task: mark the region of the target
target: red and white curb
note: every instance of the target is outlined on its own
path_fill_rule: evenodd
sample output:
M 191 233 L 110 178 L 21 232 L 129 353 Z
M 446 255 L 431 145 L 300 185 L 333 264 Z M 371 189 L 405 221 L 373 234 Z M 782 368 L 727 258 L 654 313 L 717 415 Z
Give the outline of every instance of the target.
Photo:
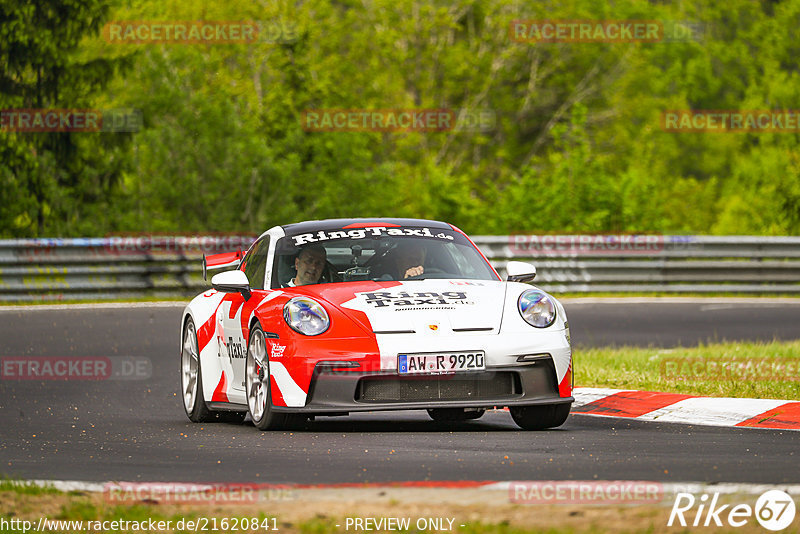
M 575 388 L 573 394 L 576 401 L 570 413 L 588 415 L 627 418 L 650 421 L 733 427 L 792 430 L 800 430 L 800 402 L 772 399 L 723 398 L 643 391 L 597 388 Z

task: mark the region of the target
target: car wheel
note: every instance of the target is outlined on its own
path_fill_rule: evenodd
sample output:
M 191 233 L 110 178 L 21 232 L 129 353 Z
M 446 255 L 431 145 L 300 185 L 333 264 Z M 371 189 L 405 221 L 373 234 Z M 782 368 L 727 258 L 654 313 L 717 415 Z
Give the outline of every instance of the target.
M 462 408 L 440 408 L 436 409 L 428 409 L 427 412 L 431 419 L 438 422 L 456 422 L 477 419 L 484 415 L 485 409 L 468 410 L 468 412 Z
M 186 322 L 183 334 L 183 342 L 181 354 L 181 388 L 185 412 L 192 422 L 226 422 L 243 423 L 246 412 L 211 411 L 207 408 L 203 393 L 202 371 L 200 361 L 196 331 L 193 321 L 190 317 Z
M 563 404 L 532 406 L 510 407 L 510 413 L 515 423 L 522 428 L 526 430 L 542 430 L 560 426 L 565 422 L 570 412 L 571 406 L 568 402 Z
M 281 428 L 285 426 L 289 419 L 283 414 L 275 413 L 272 409 L 270 389 L 270 379 L 269 360 L 266 348 L 266 339 L 263 331 L 259 324 L 255 324 L 251 332 L 248 344 L 246 366 L 246 388 L 249 413 L 254 425 L 261 430 L 268 430 Z

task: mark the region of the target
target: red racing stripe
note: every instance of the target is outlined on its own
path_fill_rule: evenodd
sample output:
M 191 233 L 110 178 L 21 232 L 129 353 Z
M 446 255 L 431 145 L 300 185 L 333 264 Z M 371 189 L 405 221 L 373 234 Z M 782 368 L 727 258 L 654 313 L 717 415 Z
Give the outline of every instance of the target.
M 641 391 L 625 391 L 616 393 L 585 405 L 571 408 L 573 413 L 588 413 L 596 415 L 604 415 L 618 417 L 638 417 L 650 412 L 673 404 L 694 396 L 688 395 Z
M 748 427 L 778 429 L 800 429 L 800 402 L 790 402 L 773 409 L 736 424 L 735 426 L 744 427 Z
M 244 304 L 244 299 L 239 295 L 230 294 L 227 295 L 225 300 L 230 300 L 231 304 L 229 312 L 229 319 L 234 319 L 238 311 Z M 235 297 L 233 296 L 237 296 L 240 298 L 233 298 L 227 299 L 228 296 Z
M 269 293 L 260 291 L 257 291 L 252 294 L 250 299 L 243 303 L 240 318 L 241 329 L 243 338 L 245 343 L 249 343 L 249 337 L 250 333 L 249 328 L 249 321 L 252 311 L 266 298 Z M 235 317 L 235 314 L 231 316 L 231 318 Z
M 197 329 L 198 351 L 201 353 L 206 346 L 211 340 L 215 331 L 215 324 L 216 310 L 204 324 Z
M 397 224 L 392 223 L 378 222 L 366 222 L 364 223 L 354 223 L 341 227 L 344 229 L 356 229 L 360 228 L 383 227 L 388 227 L 399 228 L 402 226 Z
M 223 370 L 220 380 L 217 386 L 212 395 L 211 402 L 228 402 L 228 398 L 226 392 L 226 378 L 225 373 Z
M 571 363 L 561 382 L 558 387 L 560 397 L 568 397 L 572 395 L 572 366 Z

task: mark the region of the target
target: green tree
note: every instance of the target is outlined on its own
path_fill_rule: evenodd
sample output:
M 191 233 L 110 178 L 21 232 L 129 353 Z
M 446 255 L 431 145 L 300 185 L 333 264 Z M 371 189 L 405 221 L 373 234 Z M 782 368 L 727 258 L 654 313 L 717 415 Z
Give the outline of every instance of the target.
M 4 195 L 0 208 L 0 227 L 5 235 L 58 235 L 93 231 L 97 228 L 94 218 L 110 205 L 108 200 L 120 175 L 126 134 L 52 132 L 40 133 L 0 131 L 0 178 Z M 0 109 L 86 109 L 92 106 L 91 96 L 103 88 L 123 61 L 99 57 L 82 59 L 78 52 L 79 43 L 98 31 L 108 11 L 108 3 L 101 0 L 38 0 L 28 1 L 4 0 L 0 5 Z

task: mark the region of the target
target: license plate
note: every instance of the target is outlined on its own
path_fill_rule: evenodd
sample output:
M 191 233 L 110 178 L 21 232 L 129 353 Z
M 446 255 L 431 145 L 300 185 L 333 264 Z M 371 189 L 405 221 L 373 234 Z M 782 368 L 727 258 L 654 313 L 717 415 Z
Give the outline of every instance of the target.
M 408 354 L 398 354 L 398 374 L 448 373 L 452 372 L 485 370 L 485 356 L 483 351 L 476 351 L 472 352 L 442 353 Z

